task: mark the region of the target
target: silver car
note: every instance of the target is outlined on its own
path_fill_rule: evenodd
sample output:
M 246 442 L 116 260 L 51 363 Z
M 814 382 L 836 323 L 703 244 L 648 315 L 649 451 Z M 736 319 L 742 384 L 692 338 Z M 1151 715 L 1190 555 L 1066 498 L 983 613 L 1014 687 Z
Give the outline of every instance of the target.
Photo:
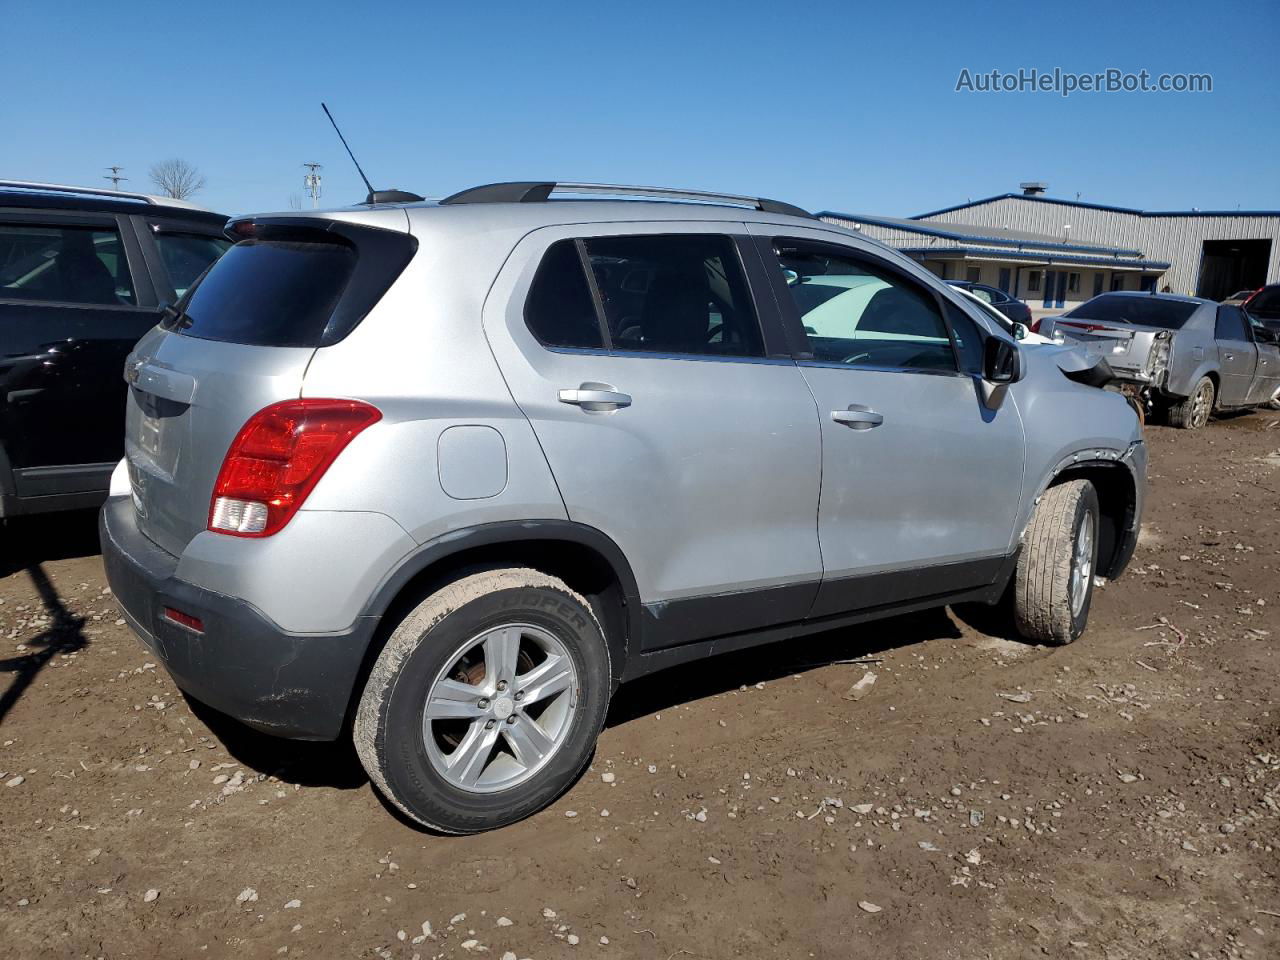
M 1093 298 L 1061 317 L 1042 319 L 1038 331 L 1045 335 L 1059 335 L 1107 360 L 1121 381 L 1138 388 L 1142 397 L 1163 410 L 1172 425 L 1189 429 L 1204 427 L 1213 412 L 1262 406 L 1280 409 L 1280 334 L 1264 326 L 1238 305 L 1176 295 L 1113 291 Z
M 896 613 L 971 600 L 1003 605 L 1024 635 L 1039 643 L 1070 643 L 1085 629 L 1095 577 L 1117 577 L 1133 552 L 1142 508 L 1147 455 L 1134 411 L 1055 345 L 1027 350 L 920 265 L 884 246 L 770 200 L 648 189 L 524 182 L 472 189 L 437 203 L 374 203 L 338 211 L 255 216 L 228 224 L 237 243 L 137 346 L 129 361 L 127 451 L 100 522 L 108 579 L 134 629 L 188 694 L 261 730 L 296 739 L 351 737 L 376 787 L 411 819 L 444 832 L 469 833 L 513 822 L 550 804 L 584 769 L 618 683 L 723 651 L 795 638 Z

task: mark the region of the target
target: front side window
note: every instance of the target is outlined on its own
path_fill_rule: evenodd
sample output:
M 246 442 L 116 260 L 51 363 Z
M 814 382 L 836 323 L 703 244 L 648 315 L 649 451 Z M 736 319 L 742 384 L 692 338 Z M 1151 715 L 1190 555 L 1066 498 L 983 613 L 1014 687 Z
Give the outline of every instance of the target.
M 0 225 L 0 299 L 99 305 L 132 305 L 136 302 L 131 278 L 118 232 L 112 228 L 17 223 Z
M 228 239 L 205 235 L 161 232 L 156 234 L 156 242 L 177 296 L 182 297 L 208 267 L 232 245 Z
M 949 333 L 939 310 L 938 300 L 922 287 L 891 270 L 879 268 L 859 258 L 831 253 L 827 248 L 779 242 L 776 253 L 815 360 L 897 369 L 957 370 Z
M 556 242 L 547 250 L 535 276 L 525 308 L 526 324 L 538 340 L 546 346 L 654 353 L 738 357 L 764 356 L 762 335 L 735 245 L 728 236 L 670 234 L 589 238 Z

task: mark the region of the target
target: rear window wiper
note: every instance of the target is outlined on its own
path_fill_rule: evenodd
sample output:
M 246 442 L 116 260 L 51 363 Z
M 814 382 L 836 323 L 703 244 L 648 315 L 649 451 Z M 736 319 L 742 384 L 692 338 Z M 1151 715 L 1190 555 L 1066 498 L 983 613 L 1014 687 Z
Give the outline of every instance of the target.
M 180 308 L 166 302 L 160 306 L 162 315 L 168 322 L 167 326 L 172 329 L 186 329 L 193 325 L 194 321 L 192 317 Z

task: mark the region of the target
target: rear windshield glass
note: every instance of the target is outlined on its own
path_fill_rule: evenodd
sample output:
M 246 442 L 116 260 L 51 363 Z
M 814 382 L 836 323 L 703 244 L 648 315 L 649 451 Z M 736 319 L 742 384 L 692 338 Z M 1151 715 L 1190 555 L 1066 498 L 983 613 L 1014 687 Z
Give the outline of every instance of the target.
M 234 245 L 213 266 L 180 307 L 183 315 L 172 324 L 184 334 L 198 338 L 263 346 L 320 346 L 327 325 L 358 259 L 353 248 L 342 244 L 269 240 L 245 240 Z
M 1133 324 L 1175 330 L 1181 328 L 1199 305 L 1193 302 L 1131 296 L 1110 296 L 1104 295 L 1090 300 L 1067 313 L 1067 317 L 1088 319 L 1105 322 Z

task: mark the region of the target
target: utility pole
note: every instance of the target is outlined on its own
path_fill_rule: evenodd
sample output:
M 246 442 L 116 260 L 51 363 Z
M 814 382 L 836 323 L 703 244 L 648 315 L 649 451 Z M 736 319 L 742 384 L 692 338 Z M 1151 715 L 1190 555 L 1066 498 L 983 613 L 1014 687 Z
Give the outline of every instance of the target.
M 311 197 L 313 210 L 318 206 L 318 200 L 321 194 L 321 188 L 322 178 L 318 171 L 322 168 L 322 164 L 314 162 L 304 162 L 302 165 L 309 170 L 304 177 L 304 184 Z
M 121 181 L 129 179 L 120 175 L 123 168 L 122 166 L 114 165 L 106 168 L 110 171 L 110 174 L 104 175 L 104 179 L 108 179 L 112 181 L 113 185 L 113 189 L 118 189 Z

